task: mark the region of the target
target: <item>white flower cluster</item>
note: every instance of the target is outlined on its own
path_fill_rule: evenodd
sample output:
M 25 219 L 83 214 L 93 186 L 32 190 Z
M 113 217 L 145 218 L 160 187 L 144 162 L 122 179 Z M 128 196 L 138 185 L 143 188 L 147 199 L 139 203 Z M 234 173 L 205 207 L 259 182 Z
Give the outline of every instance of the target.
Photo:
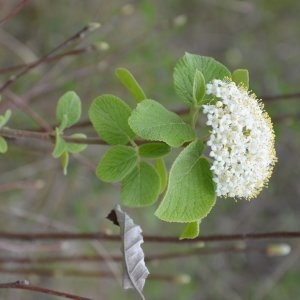
M 206 85 L 206 94 L 215 96 L 215 101 L 213 105 L 203 105 L 203 113 L 207 115 L 207 125 L 211 126 L 211 134 L 207 144 L 211 149 L 210 156 L 214 159 L 211 169 L 214 174 L 214 181 L 216 185 L 217 196 L 240 198 L 250 199 L 258 195 L 267 182 L 272 172 L 274 164 L 277 160 L 274 145 L 274 134 L 271 121 L 267 113 L 263 110 L 263 106 L 257 99 L 254 94 L 250 94 L 245 88 L 229 81 L 214 80 Z

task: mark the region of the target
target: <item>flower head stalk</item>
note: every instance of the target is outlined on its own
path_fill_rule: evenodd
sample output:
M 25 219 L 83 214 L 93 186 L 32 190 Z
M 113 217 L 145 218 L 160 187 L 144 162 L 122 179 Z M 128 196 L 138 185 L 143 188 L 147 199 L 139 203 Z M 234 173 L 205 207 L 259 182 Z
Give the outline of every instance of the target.
M 262 105 L 254 94 L 249 93 L 243 86 L 238 86 L 233 82 L 226 80 L 214 80 L 206 85 L 206 94 L 215 96 L 215 104 L 203 105 L 203 113 L 207 115 L 207 120 L 206 124 L 211 127 L 211 133 L 207 144 L 211 149 L 209 155 L 213 160 L 211 168 L 214 174 L 213 180 L 216 184 L 216 192 L 218 196 L 250 199 L 256 197 L 267 183 L 271 175 L 274 165 L 277 160 L 274 145 L 274 132 L 270 118 L 264 110 Z

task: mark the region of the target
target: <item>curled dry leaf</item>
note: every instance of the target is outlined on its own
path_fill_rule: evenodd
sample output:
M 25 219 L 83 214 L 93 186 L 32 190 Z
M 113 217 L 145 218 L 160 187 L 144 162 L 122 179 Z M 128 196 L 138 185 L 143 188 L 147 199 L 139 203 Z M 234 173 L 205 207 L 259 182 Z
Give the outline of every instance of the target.
M 142 291 L 147 277 L 149 272 L 145 264 L 144 257 L 144 253 L 140 245 L 145 241 L 143 241 L 142 232 L 140 226 L 136 225 L 130 217 L 124 212 L 122 210 L 120 206 L 116 205 L 115 209 L 112 210 L 107 217 L 110 220 L 115 224 L 120 226 L 120 229 L 122 244 L 121 250 L 123 255 L 123 289 L 133 288 L 139 293 L 142 299 L 145 299 Z

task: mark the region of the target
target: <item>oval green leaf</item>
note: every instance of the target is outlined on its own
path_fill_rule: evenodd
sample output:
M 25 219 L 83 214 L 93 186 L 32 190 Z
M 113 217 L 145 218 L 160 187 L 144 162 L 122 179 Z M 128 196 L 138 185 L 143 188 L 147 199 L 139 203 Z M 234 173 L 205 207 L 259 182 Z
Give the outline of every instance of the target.
M 185 123 L 179 116 L 174 113 L 169 111 L 156 101 L 148 99 L 143 101 L 137 105 L 136 109 L 134 109 L 128 121 L 130 126 L 135 133 L 141 137 L 148 140 L 158 141 L 162 141 L 173 147 L 177 147 L 181 146 L 185 142 L 193 140 L 195 137 L 195 133 L 191 126 Z
M 164 143 L 148 143 L 140 146 L 139 147 L 139 154 L 141 157 L 152 158 L 158 158 L 163 156 L 169 153 L 171 149 L 170 146 Z
M 134 207 L 139 207 L 152 205 L 156 201 L 159 194 L 160 188 L 160 178 L 158 174 L 154 168 L 150 165 L 145 162 L 139 163 L 128 176 L 126 176 L 122 182 L 121 191 L 121 200 L 124 205 Z
M 181 97 L 184 102 L 188 104 L 193 104 L 193 90 L 195 74 L 197 70 L 201 71 L 204 77 L 206 83 L 207 83 L 214 79 L 223 79 L 226 77 L 231 77 L 230 71 L 222 64 L 210 57 L 196 55 L 194 54 L 186 53 L 177 63 L 175 67 L 173 76 L 174 82 L 175 90 L 179 97 Z
M 62 137 L 59 128 L 56 128 L 55 133 L 55 146 L 53 151 L 52 154 L 53 157 L 56 158 L 60 157 L 63 153 L 63 152 L 67 151 L 67 144 Z
M 203 144 L 198 141 L 194 141 L 185 148 L 179 155 L 174 162 L 170 170 L 168 186 L 166 193 L 155 214 L 159 218 L 165 221 L 172 222 L 181 222 L 188 223 L 197 221 L 203 218 L 208 214 L 215 203 L 216 198 L 215 191 L 215 186 L 212 179 L 213 175 L 210 169 L 210 165 L 206 159 L 200 156 L 202 155 Z
M 103 156 L 97 167 L 96 172 L 97 177 L 103 181 L 108 182 L 114 182 L 121 181 L 124 177 L 130 173 L 137 164 L 138 159 L 136 151 L 131 147 L 121 145 L 117 145 L 109 149 Z
M 180 240 L 185 239 L 192 239 L 196 238 L 199 234 L 200 230 L 200 226 L 201 220 L 197 220 L 199 221 L 192 222 L 187 224 L 186 225 L 183 230 L 179 238 Z
M 128 124 L 128 119 L 131 113 L 130 107 L 123 101 L 119 98 L 115 96 L 111 95 L 103 95 L 96 98 L 92 103 L 89 110 L 89 117 L 92 123 L 94 128 L 98 134 L 102 139 L 108 143 L 114 145 L 121 144 L 126 145 L 135 135 L 131 129 Z
M 141 102 L 142 100 L 146 99 L 146 96 L 143 90 L 137 81 L 129 70 L 125 68 L 118 68 L 115 73 L 116 73 L 116 75 L 124 86 L 134 97 L 137 102 Z
M 3 116 L 2 114 L 0 117 L 0 128 L 2 128 L 9 120 L 11 116 L 11 110 L 7 109 Z
M 60 125 L 60 130 L 64 130 L 64 129 L 69 127 L 76 123 L 80 118 L 81 114 L 81 102 L 79 97 L 75 92 L 71 91 L 70 91 L 66 93 L 59 99 L 59 100 L 57 104 L 56 111 L 56 116 L 57 120 Z

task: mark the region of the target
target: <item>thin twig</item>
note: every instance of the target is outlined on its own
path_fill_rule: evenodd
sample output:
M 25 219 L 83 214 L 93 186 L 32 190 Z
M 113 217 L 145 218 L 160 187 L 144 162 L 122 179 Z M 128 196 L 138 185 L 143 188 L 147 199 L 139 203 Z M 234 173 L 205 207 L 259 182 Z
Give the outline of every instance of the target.
M 57 296 L 68 299 L 81 300 L 91 300 L 91 298 L 82 297 L 63 292 L 61 292 L 45 288 L 30 285 L 28 281 L 26 280 L 19 280 L 19 281 L 8 283 L 1 283 L 0 285 L 0 289 L 19 289 L 46 294 L 51 295 Z
M 240 234 L 226 234 L 206 235 L 200 236 L 194 239 L 189 239 L 179 240 L 178 237 L 172 236 L 161 236 L 145 235 L 144 238 L 145 242 L 160 243 L 175 243 L 182 244 L 187 243 L 210 242 L 219 242 L 243 240 L 264 240 L 287 239 L 296 239 L 300 238 L 300 231 L 280 231 L 278 232 L 248 233 Z M 120 241 L 120 236 L 108 234 L 104 232 L 84 233 L 54 232 L 30 233 L 20 233 L 4 232 L 0 232 L 0 239 L 17 240 L 29 241 L 40 240 L 97 240 L 116 241 Z
M 6 127 L 0 129 L 0 136 L 6 137 L 9 138 L 26 138 L 43 140 L 50 141 L 54 141 L 54 136 L 52 139 L 51 137 L 51 133 L 47 132 L 34 131 L 30 131 L 17 129 L 11 129 Z
M 87 31 L 93 30 L 97 28 L 98 24 L 89 24 L 67 39 L 60 44 L 52 50 L 47 54 L 33 63 L 26 65 L 20 72 L 13 76 L 0 87 L 0 93 L 2 92 L 12 85 L 20 78 L 30 71 L 32 69 L 38 66 L 44 62 L 51 58 L 52 54 L 71 43 L 78 39 L 82 38 Z M 11 93 L 7 96 L 9 96 L 11 101 L 20 108 L 27 114 L 45 131 L 50 132 L 51 128 L 44 120 L 27 105 L 21 101 L 18 97 Z
M 31 0 L 23 0 L 14 8 L 1 20 L 0 21 L 0 26 L 7 22 L 7 21 L 13 17 L 23 9 Z
M 36 275 L 48 277 L 68 276 L 73 277 L 87 277 L 94 278 L 92 277 L 103 278 L 110 278 L 114 275 L 109 271 L 87 270 L 67 269 L 63 269 L 61 268 L 58 270 L 53 269 L 49 268 L 15 268 L 1 267 L 0 265 L 0 273 L 27 275 L 27 276 L 35 274 Z
M 43 63 L 49 63 L 55 61 L 62 60 L 60 59 L 72 56 L 77 56 L 81 54 L 83 54 L 95 49 L 95 47 L 91 46 L 88 47 L 75 49 L 73 50 L 67 51 L 63 53 L 56 55 L 54 55 L 50 56 L 43 61 Z M 8 67 L 0 69 L 0 74 L 2 74 L 18 70 L 23 69 L 27 67 L 31 66 L 37 62 L 31 62 L 33 63 L 25 64 L 21 64 Z
M 1 136 L 9 138 L 24 138 L 35 139 L 44 140 L 49 142 L 54 143 L 55 139 L 54 133 L 50 132 L 31 131 L 25 130 L 15 129 L 5 128 L 1 128 L 0 131 L 0 136 Z M 103 145 L 107 144 L 106 142 L 101 139 L 96 137 L 78 138 L 74 138 L 70 136 L 63 136 L 63 137 L 67 142 L 80 144 L 96 144 Z
M 28 180 L 24 180 L 22 181 L 16 181 L 3 184 L 0 184 L 0 194 L 9 191 L 16 189 L 22 189 L 37 190 L 44 186 L 44 184 L 42 180 L 38 180 L 32 181 Z
M 24 69 L 15 75 L 13 76 L 3 84 L 0 88 L 0 93 L 2 92 L 10 86 L 12 85 L 19 79 L 27 73 L 32 69 L 40 65 L 41 64 L 50 57 L 51 57 L 51 55 L 72 42 L 83 37 L 85 33 L 95 28 L 95 24 L 91 24 L 85 26 L 76 33 L 62 42 L 62 43 L 57 46 L 45 55 L 32 64 L 27 65 Z
M 46 268 L 15 268 L 13 269 L 4 267 L 0 267 L 0 273 L 30 275 L 36 275 L 46 277 L 68 276 L 73 277 L 96 278 L 113 278 L 113 273 L 105 271 L 87 270 L 65 269 L 67 270 L 60 269 L 58 271 Z M 152 280 L 167 281 L 174 282 L 179 276 L 167 275 L 155 274 L 151 273 L 147 279 Z M 31 286 L 33 288 L 28 290 L 38 291 L 34 288 L 39 288 Z M 86 298 L 70 298 L 73 299 L 88 299 Z M 64 292 L 60 295 L 63 296 Z M 48 289 L 42 289 L 46 291 Z M 0 286 L 1 289 L 1 283 Z
M 233 246 L 215 247 L 195 248 L 191 250 L 185 251 L 181 251 L 148 255 L 144 258 L 146 262 L 161 260 L 167 260 L 177 258 L 181 258 L 198 255 L 210 255 L 228 253 L 256 252 L 264 254 L 267 252 L 265 247 L 241 247 L 238 245 Z M 105 257 L 98 255 L 73 255 L 69 256 L 61 255 L 56 256 L 28 257 L 0 257 L 0 264 L 8 263 L 12 262 L 18 264 L 48 264 L 61 262 L 66 263 L 72 263 L 76 262 L 87 263 L 101 262 L 105 261 Z M 115 262 L 119 262 L 123 261 L 123 257 L 119 255 L 113 255 L 109 258 Z
M 20 138 L 35 139 L 47 141 L 53 143 L 55 142 L 55 136 L 53 132 L 30 131 L 29 130 L 13 129 L 5 127 L 4 128 L 0 128 L 0 136 L 2 136 L 8 138 L 16 138 L 16 139 Z M 79 144 L 96 145 L 107 145 L 107 143 L 103 140 L 97 137 L 75 138 L 71 136 L 65 135 L 61 136 L 66 142 Z M 137 140 L 136 139 L 135 143 L 139 145 L 142 144 L 147 143 L 147 141 Z
M 12 92 L 8 90 L 6 90 L 4 96 L 10 100 L 13 104 L 26 114 L 38 125 L 45 131 L 49 132 L 51 129 L 50 125 L 41 117 L 28 105 L 18 96 L 16 95 Z
M 186 243 L 209 242 L 223 242 L 227 241 L 248 240 L 259 240 L 290 239 L 296 239 L 300 238 L 300 231 L 293 232 L 295 231 L 281 231 L 279 232 L 270 232 L 256 233 L 234 234 L 223 234 L 198 236 L 197 238 L 193 239 L 178 240 L 178 238 L 174 237 L 170 237 L 148 236 L 144 236 L 144 240 L 148 242 L 169 243 L 182 243 L 180 242 Z

